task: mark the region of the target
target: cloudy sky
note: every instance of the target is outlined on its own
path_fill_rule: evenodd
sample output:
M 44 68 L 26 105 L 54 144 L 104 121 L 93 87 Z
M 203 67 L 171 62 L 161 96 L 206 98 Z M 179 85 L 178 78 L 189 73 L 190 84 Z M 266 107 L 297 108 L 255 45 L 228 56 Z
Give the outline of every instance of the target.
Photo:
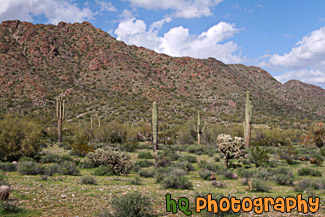
M 73 23 L 87 21 L 107 32 L 114 37 L 127 43 L 145 47 L 163 53 L 173 56 L 189 56 L 197 58 L 204 58 L 213 57 L 227 63 L 239 63 L 259 66 L 268 71 L 280 81 L 285 82 L 291 79 L 296 79 L 325 88 L 325 1 L 321 0 L 234 0 L 124 0 L 118 1 L 110 0 L 0 0 L 0 21 L 14 19 L 29 21 L 33 23 L 49 23 L 56 24 L 61 21 Z

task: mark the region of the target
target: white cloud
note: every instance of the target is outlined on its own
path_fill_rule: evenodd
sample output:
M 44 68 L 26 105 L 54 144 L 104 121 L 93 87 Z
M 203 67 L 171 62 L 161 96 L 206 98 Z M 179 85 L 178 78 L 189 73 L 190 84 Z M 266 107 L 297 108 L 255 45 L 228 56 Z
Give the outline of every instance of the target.
M 260 63 L 261 66 L 273 69 L 280 69 L 286 72 L 276 77 L 280 82 L 285 82 L 291 79 L 298 79 L 305 82 L 310 83 L 316 84 L 320 85 L 325 84 L 324 79 L 325 81 L 325 27 L 320 28 L 320 29 L 313 31 L 309 34 L 303 37 L 291 50 L 291 51 L 282 55 L 278 54 L 274 54 L 269 58 Z
M 0 0 L 0 21 L 6 20 L 17 19 L 27 21 L 33 21 L 33 17 L 43 15 L 47 18 L 49 23 L 56 24 L 61 21 L 70 22 L 80 22 L 91 19 L 94 13 L 88 8 L 84 8 L 80 9 L 77 5 L 73 4 L 66 0 L 13 0 L 9 1 L 5 0 Z
M 211 9 L 223 1 L 221 0 L 172 0 L 174 1 L 168 0 L 159 0 L 161 1 L 153 0 L 125 0 L 131 2 L 132 7 L 142 7 L 150 10 L 153 9 L 161 9 L 165 10 L 170 9 L 175 11 L 174 15 L 172 16 L 187 18 L 193 18 L 205 16 L 211 16 L 212 14 Z
M 121 22 L 115 32 L 118 40 L 122 40 L 128 44 L 132 44 L 145 47 L 156 51 L 157 52 L 164 53 L 173 56 L 190 56 L 196 58 L 204 58 L 213 57 L 227 63 L 235 63 L 242 62 L 242 58 L 239 56 L 234 54 L 238 49 L 237 44 L 231 41 L 223 43 L 221 43 L 232 37 L 240 31 L 232 24 L 221 22 L 213 26 L 205 32 L 198 35 L 191 35 L 188 29 L 181 26 L 177 27 L 171 29 L 162 36 L 157 35 L 159 30 L 165 22 L 170 22 L 172 18 L 166 18 L 162 20 L 155 22 L 148 28 L 142 20 L 137 20 L 134 18 L 129 20 Z
M 113 5 L 112 4 L 109 0 L 109 2 L 105 1 L 96 0 L 96 5 L 97 3 L 100 7 L 100 11 L 103 12 L 103 11 L 116 12 L 117 10 L 115 6 Z

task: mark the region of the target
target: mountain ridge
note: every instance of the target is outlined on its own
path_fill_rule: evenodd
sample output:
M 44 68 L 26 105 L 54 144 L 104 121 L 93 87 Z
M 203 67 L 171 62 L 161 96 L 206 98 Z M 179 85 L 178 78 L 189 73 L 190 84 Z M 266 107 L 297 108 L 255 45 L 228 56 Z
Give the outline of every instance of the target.
M 57 25 L 34 24 L 17 21 L 5 21 L 0 24 L 0 82 L 1 86 L 0 109 L 3 113 L 13 112 L 51 118 L 54 108 L 54 98 L 63 90 L 69 103 L 69 120 L 81 114 L 93 110 L 90 114 L 104 117 L 110 120 L 119 119 L 132 122 L 145 121 L 149 119 L 152 101 L 157 101 L 160 107 L 160 111 L 166 114 L 162 117 L 165 122 L 176 124 L 195 115 L 197 110 L 202 110 L 210 122 L 226 121 L 241 122 L 243 118 L 244 103 L 246 91 L 250 91 L 257 120 L 262 123 L 269 119 L 281 120 L 281 118 L 321 120 L 325 113 L 325 90 L 317 86 L 295 81 L 288 81 L 283 85 L 266 71 L 256 66 L 245 66 L 241 64 L 225 64 L 213 58 L 203 59 L 197 59 L 189 57 L 173 57 L 155 52 L 146 48 L 129 45 L 115 39 L 105 32 L 96 28 L 87 22 L 70 24 L 61 22 Z

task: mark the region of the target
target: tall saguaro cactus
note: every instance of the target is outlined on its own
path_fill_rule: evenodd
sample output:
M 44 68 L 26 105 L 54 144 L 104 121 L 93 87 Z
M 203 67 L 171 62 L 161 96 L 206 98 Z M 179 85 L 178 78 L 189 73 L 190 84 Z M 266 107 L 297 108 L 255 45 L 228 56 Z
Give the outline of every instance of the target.
M 206 123 L 204 123 L 204 125 L 202 129 L 201 130 L 200 117 L 200 113 L 198 110 L 198 116 L 197 127 L 194 126 L 194 129 L 197 133 L 197 141 L 199 146 L 201 141 L 201 136 L 205 129 Z
M 253 106 L 249 98 L 249 91 L 247 91 L 246 94 L 246 100 L 245 113 L 244 130 L 244 135 L 245 147 L 248 148 L 250 147 L 251 128 L 251 125 L 253 117 Z
M 63 92 L 61 92 L 61 93 L 56 99 L 56 116 L 58 120 L 58 142 L 61 143 L 62 141 L 62 123 L 65 119 L 65 100 L 63 98 Z
M 157 107 L 156 102 L 153 102 L 152 117 L 152 121 L 153 137 L 153 151 L 155 152 L 157 150 L 158 140 L 158 126 Z

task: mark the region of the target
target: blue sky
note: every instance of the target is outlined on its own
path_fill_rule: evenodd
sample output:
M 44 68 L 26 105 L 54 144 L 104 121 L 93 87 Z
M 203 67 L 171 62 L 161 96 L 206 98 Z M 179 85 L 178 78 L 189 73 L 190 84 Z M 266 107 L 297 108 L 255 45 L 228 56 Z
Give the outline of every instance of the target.
M 147 48 L 173 56 L 189 56 L 197 58 L 213 57 L 227 63 L 239 63 L 259 66 L 266 70 L 282 82 L 292 79 L 296 79 L 325 88 L 325 0 L 309 0 L 211 0 L 126 0 L 120 1 L 98 0 L 92 1 L 88 0 L 0 0 L 0 21 L 11 19 L 17 19 L 29 21 L 35 23 L 51 23 L 56 24 L 60 21 L 75 22 L 90 21 L 95 27 L 100 28 L 119 40 Z

